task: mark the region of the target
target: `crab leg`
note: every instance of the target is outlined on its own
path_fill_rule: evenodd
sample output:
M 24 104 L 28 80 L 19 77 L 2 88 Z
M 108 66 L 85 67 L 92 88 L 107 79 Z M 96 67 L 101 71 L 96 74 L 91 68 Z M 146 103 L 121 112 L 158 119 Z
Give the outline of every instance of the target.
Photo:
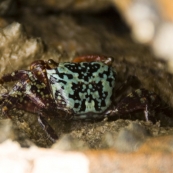
M 131 75 L 129 76 L 128 76 L 127 80 L 117 89 L 116 90 L 114 94 L 115 97 L 113 98 L 118 98 L 123 93 L 130 87 L 134 88 L 132 89 L 139 88 L 141 83 L 140 82 L 138 78 L 135 76 Z
M 148 121 L 148 116 L 149 110 L 157 110 L 160 106 L 161 100 L 159 96 L 152 92 L 147 91 L 149 90 L 143 89 L 138 89 L 128 95 L 117 104 L 118 105 L 114 107 L 113 111 L 109 111 L 107 112 L 108 116 L 122 115 L 125 114 L 137 111 L 139 111 L 143 110 L 145 115 L 146 121 Z
M 31 99 L 28 97 L 27 96 L 25 92 L 25 88 L 27 84 L 27 82 L 25 82 L 19 81 L 13 88 L 8 94 L 2 95 L 3 99 L 1 106 L 2 106 L 2 113 L 3 115 L 7 115 L 8 111 L 9 110 L 15 107 L 24 110 L 35 113 L 40 109 L 41 105 L 43 105 L 43 103 L 42 101 L 37 99 L 37 103 L 39 103 L 39 107 L 38 104 L 34 104 L 34 102 L 31 103 Z
M 10 82 L 20 80 L 23 78 L 24 78 L 28 75 L 28 71 L 24 70 L 18 70 L 16 71 L 15 71 L 11 73 L 3 75 L 0 79 L 0 84 L 2 84 L 6 82 Z
M 144 111 L 146 121 L 148 121 L 148 112 L 149 114 L 148 110 L 148 106 L 146 104 L 146 107 Z
M 43 114 L 41 114 L 41 110 L 43 109 L 44 110 L 46 106 L 43 100 L 39 99 L 38 95 L 37 95 L 26 93 L 26 87 L 27 89 L 29 85 L 30 86 L 28 82 L 24 83 L 21 81 L 19 81 L 13 88 L 9 93 L 10 94 L 6 95 L 2 104 L 2 114 L 7 116 L 10 118 L 11 118 L 8 114 L 8 110 L 9 110 L 15 107 L 32 113 L 37 113 L 39 114 L 38 119 L 38 121 L 48 136 L 50 140 L 54 142 L 57 138 L 58 139 L 57 135 L 55 134 L 53 130 L 44 119 Z
M 47 122 L 43 116 L 38 116 L 38 121 L 42 127 L 43 129 L 46 133 L 49 139 L 53 142 L 56 142 L 54 141 L 58 139 L 58 137 L 55 133 L 55 132 Z
M 18 102 L 19 101 L 18 99 L 20 98 L 18 98 L 15 100 L 15 98 L 11 96 L 8 96 L 8 100 L 3 103 L 3 109 L 2 107 L 3 114 L 6 114 L 10 119 L 11 117 L 12 116 L 7 115 L 7 111 L 11 108 L 12 108 L 14 104 L 12 104 L 14 101 L 14 99 L 16 103 L 17 102 L 16 104 L 15 102 L 15 106 L 17 109 L 21 109 L 32 113 L 38 113 L 38 111 L 40 115 L 38 117 L 38 121 L 40 125 L 41 125 L 43 129 L 46 133 L 49 139 L 53 142 L 58 139 L 58 137 L 55 133 L 53 129 L 51 127 L 46 121 L 38 108 L 38 106 L 32 103 L 31 100 L 26 97 L 25 96 L 22 100 L 22 103 Z
M 7 115 L 8 116 L 7 114 L 8 110 L 14 108 L 16 104 L 17 104 L 19 100 L 23 98 L 23 94 L 22 93 L 23 89 L 23 85 L 21 81 L 19 82 L 17 82 L 17 83 L 13 88 L 8 94 L 1 96 L 4 97 L 3 100 L 3 102 L 1 106 L 2 106 L 2 113 L 3 115 Z

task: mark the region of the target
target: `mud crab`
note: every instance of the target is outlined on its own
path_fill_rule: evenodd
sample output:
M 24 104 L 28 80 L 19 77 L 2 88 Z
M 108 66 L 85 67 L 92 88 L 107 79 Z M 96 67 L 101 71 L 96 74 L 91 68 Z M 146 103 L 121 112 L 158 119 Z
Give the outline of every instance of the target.
M 7 112 L 13 108 L 20 109 L 34 113 L 38 115 L 38 120 L 52 141 L 58 138 L 56 134 L 46 121 L 46 116 L 57 116 L 63 120 L 72 119 L 93 119 L 116 116 L 136 111 L 144 111 L 146 120 L 148 121 L 148 111 L 152 109 L 157 109 L 159 106 L 159 96 L 152 92 L 150 92 L 145 89 L 138 89 L 128 95 L 116 105 L 114 100 L 117 94 L 123 88 L 121 87 L 115 92 L 116 78 L 116 71 L 111 66 L 113 59 L 109 57 L 92 55 L 76 57 L 72 62 L 63 62 L 57 63 L 51 59 L 47 61 L 37 60 L 30 65 L 30 70 L 17 70 L 10 74 L 7 74 L 1 77 L 0 82 L 1 84 L 12 81 L 17 81 L 12 90 L 7 93 L 2 95 L 1 104 L 2 110 L 2 114 L 10 117 Z

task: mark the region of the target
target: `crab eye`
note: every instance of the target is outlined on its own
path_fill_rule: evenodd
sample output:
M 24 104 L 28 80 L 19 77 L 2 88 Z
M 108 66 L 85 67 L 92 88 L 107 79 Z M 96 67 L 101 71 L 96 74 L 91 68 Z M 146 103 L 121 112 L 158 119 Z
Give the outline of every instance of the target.
M 50 67 L 53 68 L 57 66 L 58 66 L 58 62 L 57 64 L 53 59 L 50 59 L 47 61 Z
M 52 58 L 51 60 L 50 58 L 48 61 L 48 65 L 49 63 L 51 65 L 53 62 Z

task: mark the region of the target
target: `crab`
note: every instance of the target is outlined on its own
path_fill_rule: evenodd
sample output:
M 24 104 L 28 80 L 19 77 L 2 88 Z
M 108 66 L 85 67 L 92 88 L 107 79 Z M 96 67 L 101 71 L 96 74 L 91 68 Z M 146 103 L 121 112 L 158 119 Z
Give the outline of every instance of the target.
M 144 111 L 146 121 L 148 121 L 148 115 L 150 110 L 154 109 L 158 109 L 160 101 L 160 97 L 156 94 L 145 89 L 138 89 L 128 95 L 118 103 L 115 102 L 117 95 L 125 88 L 124 85 L 115 90 L 117 73 L 112 67 L 113 58 L 104 56 L 92 55 L 76 57 L 72 62 L 62 62 L 58 63 L 51 59 L 47 61 L 41 60 L 37 60 L 30 65 L 30 70 L 18 70 L 6 75 L 2 76 L 0 80 L 1 84 L 12 81 L 17 81 L 11 91 L 2 95 L 1 96 L 1 100 L 2 114 L 10 118 L 9 110 L 15 108 L 37 114 L 39 123 L 40 123 L 47 134 L 50 140 L 54 142 L 58 137 L 46 120 L 47 116 L 49 117 L 56 116 L 60 119 L 64 120 L 75 119 L 103 119 L 106 117 L 112 117 L 138 111 Z

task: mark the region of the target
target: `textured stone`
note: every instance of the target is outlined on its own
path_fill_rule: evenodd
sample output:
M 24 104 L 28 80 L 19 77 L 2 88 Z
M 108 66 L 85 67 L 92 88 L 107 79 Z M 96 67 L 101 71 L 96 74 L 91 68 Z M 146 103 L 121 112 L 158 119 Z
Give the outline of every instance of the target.
M 111 5 L 111 0 L 94 0 L 90 1 L 82 0 L 77 1 L 75 0 L 68 0 L 64 1 L 60 0 L 46 0 L 42 1 L 30 0 L 31 1 L 20 0 L 22 4 L 23 4 L 34 7 L 39 7 L 37 6 L 47 9 L 57 10 L 70 11 L 78 11 L 85 12 L 90 11 L 94 12 L 102 10 L 106 8 Z
M 45 50 L 45 46 L 43 42 L 40 38 L 36 38 L 28 37 L 22 25 L 16 22 L 14 22 L 0 30 L 0 40 L 1 38 L 0 47 L 0 71 L 1 75 L 3 74 L 12 72 L 16 70 L 23 69 L 27 69 L 30 64 L 36 59 L 45 58 L 47 59 L 55 57 L 58 60 L 61 54 L 57 52 L 59 51 L 53 52 L 50 51 L 52 50 Z
M 34 38 L 27 39 L 27 37 L 24 31 L 23 30 L 23 26 L 18 23 L 15 22 L 10 25 L 9 25 L 0 31 L 0 40 L 1 38 L 0 47 L 0 73 L 2 74 L 11 72 L 15 70 L 20 69 L 27 66 L 32 62 L 35 57 L 36 56 L 40 57 L 43 52 L 43 44 L 40 39 L 32 39 Z
M 114 3 L 124 17 L 127 22 L 132 29 L 132 35 L 134 39 L 141 43 L 148 44 L 151 46 L 156 56 L 163 59 L 164 60 L 166 60 L 169 68 L 168 70 L 172 73 L 173 71 L 173 37 L 173 12 L 172 14 L 173 8 L 173 2 L 169 0 L 139 0 L 135 1 L 129 0 L 117 1 L 119 0 L 113 0 Z
M 117 87 L 125 81 L 128 75 L 137 75 L 142 84 L 141 86 L 156 92 L 166 101 L 173 106 L 172 88 L 173 84 L 172 76 L 165 71 L 165 65 L 162 61 L 154 59 L 153 55 L 147 47 L 142 45 L 137 44 L 130 39 L 130 34 L 127 27 L 114 12 L 105 12 L 100 15 L 96 14 L 66 13 L 53 13 L 51 7 L 46 8 L 40 13 L 39 8 L 36 10 L 24 7 L 19 16 L 15 16 L 10 20 L 22 22 L 20 24 L 16 22 L 6 27 L 1 29 L 0 34 L 1 41 L 0 45 L 1 59 L 0 69 L 1 75 L 8 72 L 11 72 L 16 69 L 26 69 L 31 62 L 37 59 L 47 59 L 51 58 L 58 61 L 63 54 L 61 61 L 70 61 L 75 55 L 90 54 L 101 54 L 110 55 L 115 58 L 114 65 L 118 74 L 117 79 Z M 156 139 L 149 138 L 146 129 L 154 136 L 172 134 L 172 128 L 168 126 L 173 124 L 167 116 L 163 116 L 160 123 L 154 124 L 141 121 L 137 121 L 137 125 L 131 125 L 131 128 L 124 128 L 133 122 L 129 120 L 120 120 L 109 122 L 104 121 L 100 122 L 73 122 L 71 121 L 65 122 L 58 119 L 50 119 L 50 123 L 54 128 L 59 136 L 65 133 L 70 134 L 74 139 L 70 137 L 65 139 L 62 137 L 56 147 L 56 151 L 51 149 L 45 150 L 40 150 L 46 152 L 53 151 L 61 158 L 55 158 L 50 162 L 51 156 L 44 158 L 42 154 L 35 171 L 41 170 L 42 172 L 52 169 L 54 164 L 62 160 L 68 166 L 69 160 L 73 164 L 80 164 L 81 157 L 70 155 L 66 152 L 62 159 L 63 153 L 57 154 L 60 148 L 64 150 L 86 149 L 83 143 L 78 143 L 78 139 L 86 142 L 88 147 L 95 149 L 105 148 L 108 150 L 102 151 L 88 151 L 82 152 L 82 157 L 90 159 L 90 166 L 91 172 L 115 172 L 119 170 L 122 172 L 151 172 L 162 171 L 167 172 L 172 169 L 171 164 L 172 153 L 171 144 L 172 139 L 168 140 L 167 137 Z M 21 131 L 24 132 L 25 139 L 30 139 L 36 144 L 40 146 L 48 147 L 52 144 L 48 139 L 37 122 L 37 116 L 24 112 L 15 110 L 13 116 L 14 121 L 21 130 L 17 132 L 19 136 L 17 140 L 21 143 L 22 135 Z M 151 10 L 151 16 L 142 16 L 137 14 L 135 8 L 142 3 L 148 10 L 149 1 L 132 1 L 128 0 L 126 5 L 124 1 L 116 1 L 121 3 L 122 9 L 129 13 L 128 7 L 133 7 L 130 12 L 133 17 L 131 18 L 132 22 L 143 17 L 152 22 L 156 22 L 156 26 L 160 21 L 157 15 L 157 9 Z M 24 164 L 29 171 L 35 166 L 32 158 L 26 159 L 22 157 L 23 162 L 19 162 L 18 166 Z M 147 37 L 143 35 L 142 38 L 150 40 L 153 36 L 153 24 L 146 30 L 145 25 L 141 25 L 147 32 L 151 31 Z M 33 157 L 37 156 L 36 150 L 30 151 L 22 148 L 23 156 L 25 152 L 29 153 Z M 3 17 L 0 21 L 1 26 L 5 25 L 10 21 Z M 135 116 L 132 113 L 131 116 L 124 117 L 118 116 L 117 119 L 124 118 L 136 120 Z M 143 111 L 137 118 L 144 119 Z M 141 123 L 145 128 L 141 130 L 138 126 Z M 11 136 L 4 130 L 7 135 L 3 140 Z M 164 29 L 162 39 L 169 38 L 170 35 L 164 38 Z M 31 3 L 35 1 L 25 1 L 26 4 Z M 22 146 L 28 147 L 28 144 L 22 143 Z M 44 3 L 44 1 L 37 1 L 37 3 Z M 85 169 L 87 166 L 89 161 L 86 161 Z M 26 32 L 22 29 L 24 24 Z M 160 127 L 160 125 L 165 125 L 168 127 Z M 102 138 L 107 138 L 103 143 Z M 65 5 L 62 9 L 68 9 Z M 161 51 L 162 45 L 161 43 L 159 48 Z M 16 158 L 17 154 L 15 153 L 13 158 Z M 2 160 L 2 164 L 8 162 Z M 5 168 L 11 170 L 10 166 Z M 169 28 L 170 25 L 163 25 Z M 2 159 L 5 158 L 5 151 Z M 132 3 L 137 3 L 135 7 Z M 38 6 L 33 3 L 33 7 Z M 49 9 L 52 13 L 47 13 Z M 160 115 L 155 115 L 159 119 Z M 16 153 L 21 150 L 16 149 Z M 22 166 L 21 170 L 26 170 Z M 69 1 L 63 1 L 68 4 Z M 59 170 L 61 168 L 54 166 Z M 84 9 L 90 8 L 85 6 Z M 108 148 L 112 148 L 111 152 Z M 3 87 L 4 91 L 7 88 Z M 159 148 L 158 151 L 154 148 Z M 141 11 L 137 9 L 142 15 Z M 136 25 L 137 28 L 141 26 Z M 29 161 L 30 166 L 26 160 Z
M 173 170 L 173 166 L 172 162 L 173 154 L 172 150 L 164 150 L 166 149 L 155 150 L 147 152 L 139 149 L 138 151 L 130 153 L 122 153 L 115 150 L 93 150 L 82 152 L 66 152 L 50 149 L 46 149 L 33 147 L 29 149 L 23 149 L 17 144 L 10 141 L 7 141 L 0 145 L 0 153 L 1 151 L 0 160 L 0 172 L 4 172 L 9 173 L 13 172 L 20 173 L 28 173 L 26 172 L 35 173 L 43 173 L 49 172 L 53 173 L 57 172 L 66 173 L 72 172 L 88 173 L 92 173 L 96 172 L 103 173 L 117 172 L 122 173 L 133 173 L 138 172 L 142 173 L 149 172 L 155 172 L 159 173 L 170 172 Z M 159 139 L 158 143 L 161 147 L 163 140 L 170 140 L 165 137 Z M 151 139 L 150 143 L 151 143 L 156 139 Z M 149 144 L 146 144 L 146 148 L 147 148 Z M 154 141 L 153 146 L 155 145 Z

